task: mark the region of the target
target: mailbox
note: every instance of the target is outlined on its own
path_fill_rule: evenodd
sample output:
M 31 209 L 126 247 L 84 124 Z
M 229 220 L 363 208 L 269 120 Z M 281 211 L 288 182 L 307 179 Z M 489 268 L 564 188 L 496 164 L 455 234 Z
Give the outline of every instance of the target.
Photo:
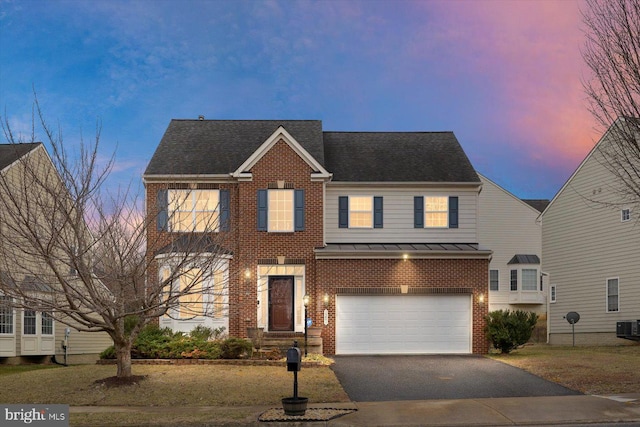
M 288 348 L 286 356 L 287 366 L 287 371 L 300 371 L 301 369 L 302 360 L 301 353 L 300 349 L 296 346 Z

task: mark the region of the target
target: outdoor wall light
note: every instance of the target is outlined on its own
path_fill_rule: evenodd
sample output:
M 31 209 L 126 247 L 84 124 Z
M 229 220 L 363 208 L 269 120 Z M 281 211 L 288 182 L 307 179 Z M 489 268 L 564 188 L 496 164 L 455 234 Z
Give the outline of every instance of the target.
M 305 307 L 308 307 L 310 300 L 310 298 L 308 294 L 305 294 L 303 297 L 303 303 Z
M 323 302 L 325 306 L 328 306 L 330 301 L 330 297 L 328 293 L 325 293 L 323 296 Z
M 480 304 L 484 304 L 485 300 L 485 298 L 484 293 L 483 295 L 482 293 L 478 295 L 478 303 Z
M 251 277 L 251 272 L 249 268 L 246 268 L 244 272 L 244 276 L 247 280 L 248 279 Z
M 403 254 L 403 260 L 406 261 L 407 261 L 409 257 L 408 254 Z

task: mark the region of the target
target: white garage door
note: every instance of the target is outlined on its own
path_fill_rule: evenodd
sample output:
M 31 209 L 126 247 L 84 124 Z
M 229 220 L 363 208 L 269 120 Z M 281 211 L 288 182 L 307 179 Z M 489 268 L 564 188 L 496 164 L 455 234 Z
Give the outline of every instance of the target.
M 471 295 L 423 295 L 359 296 L 338 296 L 336 303 L 336 354 L 422 354 L 471 353 Z

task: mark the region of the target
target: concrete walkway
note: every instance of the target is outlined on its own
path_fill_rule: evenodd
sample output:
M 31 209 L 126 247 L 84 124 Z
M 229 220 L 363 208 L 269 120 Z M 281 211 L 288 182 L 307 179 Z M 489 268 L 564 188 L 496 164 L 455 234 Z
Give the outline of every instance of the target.
M 600 423 L 605 424 L 617 423 L 640 426 L 640 393 L 615 396 L 568 396 L 442 400 L 375 402 L 360 402 L 316 404 L 309 404 L 310 408 L 332 408 L 357 409 L 353 412 L 327 421 L 313 421 L 290 416 L 287 421 L 261 422 L 257 418 L 269 408 L 255 407 L 255 420 L 249 423 L 245 420 L 235 425 L 249 425 L 267 427 L 286 426 L 464 426 L 557 425 L 584 424 Z M 71 413 L 129 412 L 147 413 L 170 412 L 192 412 L 207 413 L 207 408 L 180 407 L 176 408 L 116 407 L 71 407 Z M 213 419 L 211 423 L 197 424 L 215 426 L 220 424 Z M 173 423 L 173 427 L 180 427 Z

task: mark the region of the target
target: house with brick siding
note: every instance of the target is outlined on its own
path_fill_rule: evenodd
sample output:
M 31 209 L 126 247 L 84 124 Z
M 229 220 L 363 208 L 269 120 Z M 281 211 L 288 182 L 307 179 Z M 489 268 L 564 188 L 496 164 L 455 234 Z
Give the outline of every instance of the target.
M 319 120 L 200 120 L 172 120 L 144 173 L 148 216 L 156 225 L 148 228 L 149 256 L 156 261 L 148 280 L 161 280 L 163 266 L 171 257 L 164 248 L 187 230 L 197 228 L 200 217 L 217 218 L 217 226 L 199 231 L 224 241 L 226 255 L 220 275 L 225 291 L 199 300 L 203 305 L 216 298 L 228 308 L 221 315 L 193 317 L 165 316 L 159 322 L 178 330 L 187 330 L 199 324 L 226 328 L 231 336 L 247 336 L 249 328 L 262 328 L 266 337 L 304 338 L 305 324 L 320 327 L 324 354 L 374 354 L 487 353 L 488 347 L 483 330 L 488 307 L 488 282 L 491 251 L 478 245 L 478 205 L 482 183 L 453 132 L 325 132 Z

